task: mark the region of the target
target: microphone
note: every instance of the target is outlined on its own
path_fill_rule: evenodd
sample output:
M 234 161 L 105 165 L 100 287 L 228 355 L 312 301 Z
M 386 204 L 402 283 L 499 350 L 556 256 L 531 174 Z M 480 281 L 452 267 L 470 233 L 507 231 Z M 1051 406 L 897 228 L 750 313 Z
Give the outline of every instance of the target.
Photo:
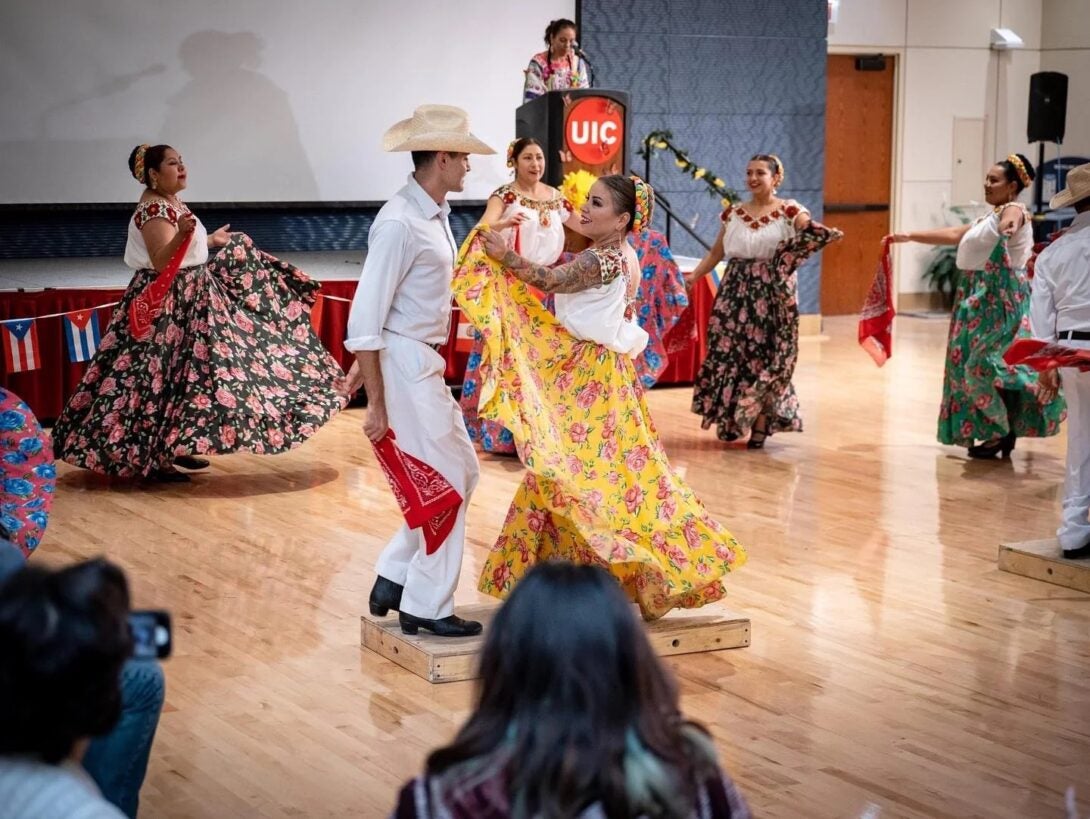
M 574 53 L 582 59 L 589 64 L 591 62 L 584 51 L 580 48 L 579 43 L 576 41 L 572 43 L 572 49 Z

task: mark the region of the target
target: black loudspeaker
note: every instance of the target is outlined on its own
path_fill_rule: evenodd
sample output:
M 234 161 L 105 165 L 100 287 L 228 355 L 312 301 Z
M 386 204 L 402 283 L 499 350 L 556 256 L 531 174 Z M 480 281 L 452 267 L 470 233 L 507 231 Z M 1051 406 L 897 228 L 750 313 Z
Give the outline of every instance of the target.
M 1055 72 L 1040 72 L 1031 75 L 1028 112 L 1027 133 L 1029 142 L 1062 142 L 1065 131 L 1068 78 L 1066 74 Z

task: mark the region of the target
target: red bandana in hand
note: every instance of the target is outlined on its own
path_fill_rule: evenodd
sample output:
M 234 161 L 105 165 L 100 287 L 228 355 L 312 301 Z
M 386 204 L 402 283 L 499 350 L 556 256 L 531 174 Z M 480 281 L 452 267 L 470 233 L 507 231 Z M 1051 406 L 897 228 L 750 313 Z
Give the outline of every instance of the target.
M 1083 371 L 1090 370 L 1090 350 L 1067 347 L 1058 343 L 1029 338 L 1021 338 L 1015 340 L 1003 355 L 1004 361 L 1009 365 L 1025 364 L 1038 371 L 1064 367 L 1077 368 Z
M 859 343 L 880 368 L 892 354 L 892 326 L 895 313 L 892 292 L 892 273 L 890 257 L 890 241 L 884 240 L 882 244 L 882 252 L 877 270 L 863 308 L 858 327 L 858 335 Z
M 377 443 L 372 443 L 375 453 L 410 529 L 422 528 L 428 556 L 433 554 L 450 534 L 463 498 L 439 472 L 427 464 L 404 452 L 396 445 L 393 430 L 389 429 Z

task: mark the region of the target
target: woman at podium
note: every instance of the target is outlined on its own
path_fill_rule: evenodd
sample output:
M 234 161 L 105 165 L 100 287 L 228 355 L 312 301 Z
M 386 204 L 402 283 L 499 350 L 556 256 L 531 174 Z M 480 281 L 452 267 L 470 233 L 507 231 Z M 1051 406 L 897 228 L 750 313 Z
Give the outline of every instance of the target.
M 550 22 L 545 31 L 544 39 L 548 49 L 532 57 L 525 72 L 524 91 L 524 103 L 536 98 L 550 91 L 590 87 L 587 63 L 577 53 L 576 29 L 574 21 L 562 18 Z

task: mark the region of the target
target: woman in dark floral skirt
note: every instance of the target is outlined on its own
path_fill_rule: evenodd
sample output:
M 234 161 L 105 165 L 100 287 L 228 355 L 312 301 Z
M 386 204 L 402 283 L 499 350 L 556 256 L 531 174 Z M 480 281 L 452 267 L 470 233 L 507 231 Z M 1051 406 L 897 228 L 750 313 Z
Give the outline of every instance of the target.
M 140 146 L 133 150 L 128 162 L 134 177 L 146 187 L 129 226 L 125 262 L 137 272 L 113 314 L 94 359 L 54 427 L 53 440 L 57 458 L 106 475 L 186 482 L 190 477 L 174 468 L 202 469 L 209 461 L 195 456 L 245 451 L 270 455 L 298 446 L 333 416 L 345 403 L 334 388 L 342 372 L 311 329 L 310 310 L 320 286 L 294 267 L 258 250 L 247 236 L 222 227 L 210 234 L 176 195 L 186 187 L 186 169 L 179 154 L 167 145 Z M 146 303 L 152 282 L 168 287 L 160 305 L 152 304 L 147 332 L 134 335 L 134 304 Z M 172 258 L 178 273 L 170 281 Z
M 702 428 L 716 424 L 719 439 L 730 442 L 748 435 L 749 449 L 762 448 L 767 437 L 777 431 L 802 431 L 798 400 L 791 382 L 798 354 L 797 268 L 810 256 L 843 234 L 812 221 L 809 212 L 796 201 L 776 198 L 776 189 L 784 180 L 783 163 L 773 154 L 758 154 L 746 165 L 746 180 L 752 199 L 736 207 L 728 206 L 721 216 L 723 223 L 712 249 L 686 278 L 691 287 L 725 258 L 729 259 L 709 318 L 707 354 L 695 386 L 691 411 L 703 416 Z

